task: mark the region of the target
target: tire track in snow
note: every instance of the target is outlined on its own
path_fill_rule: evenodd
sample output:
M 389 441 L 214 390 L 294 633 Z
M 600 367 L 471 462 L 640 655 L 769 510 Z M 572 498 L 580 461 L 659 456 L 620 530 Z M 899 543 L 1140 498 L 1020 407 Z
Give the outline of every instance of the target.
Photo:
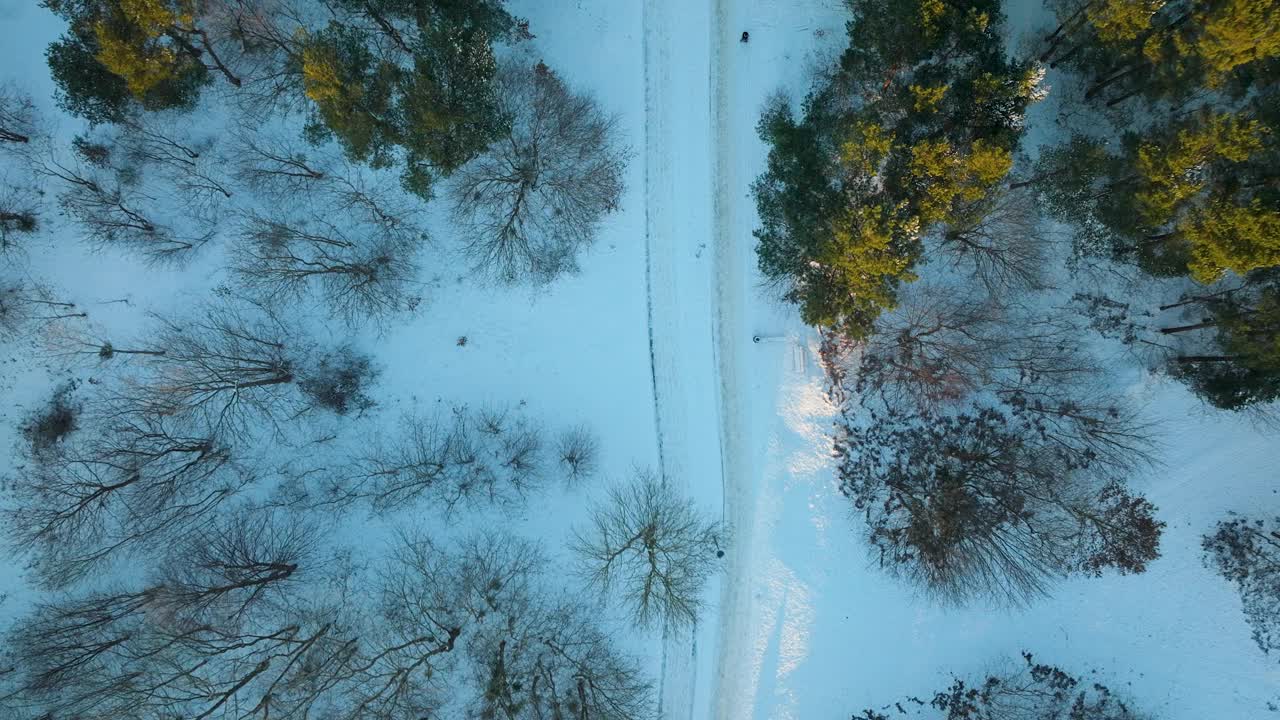
M 688 483 L 684 465 L 688 443 L 688 421 L 683 404 L 686 398 L 680 375 L 680 295 L 677 263 L 681 256 L 673 214 L 677 211 L 676 181 L 671 164 L 674 147 L 673 91 L 672 24 L 684 0 L 644 0 L 642 41 L 645 105 L 645 245 L 648 330 L 659 473 L 664 482 Z M 665 720 L 693 719 L 696 679 L 696 623 L 686 628 L 663 630 L 657 713 Z
M 746 285 L 736 208 L 737 181 L 733 159 L 734 143 L 731 88 L 732 54 L 738 43 L 727 41 L 731 0 L 714 0 L 712 31 L 712 136 L 715 149 L 713 172 L 714 303 L 713 340 L 718 379 L 719 420 L 724 522 L 733 535 L 727 549 L 727 571 L 722 581 L 718 635 L 712 693 L 712 713 L 715 720 L 742 720 L 735 715 L 745 692 L 754 695 L 753 679 L 742 676 L 743 665 L 735 660 L 747 654 L 753 605 L 748 581 L 752 558 L 753 501 L 751 479 L 757 476 L 748 466 L 752 454 L 745 439 L 748 432 L 745 421 L 749 399 L 740 392 L 739 371 L 744 340 L 749 334 L 745 323 Z
M 656 150 L 653 127 L 657 92 L 654 87 L 650 36 L 652 24 L 653 2 L 646 2 L 643 8 L 641 42 L 645 101 L 644 144 L 645 150 L 644 179 L 646 200 L 644 213 L 645 231 L 645 279 L 648 341 L 652 391 L 654 399 L 654 424 L 660 476 L 665 479 L 668 475 L 665 460 L 665 447 L 661 415 L 662 397 L 659 385 L 655 343 L 653 267 L 654 257 L 654 223 L 653 204 L 655 174 L 653 170 L 655 155 L 660 155 Z

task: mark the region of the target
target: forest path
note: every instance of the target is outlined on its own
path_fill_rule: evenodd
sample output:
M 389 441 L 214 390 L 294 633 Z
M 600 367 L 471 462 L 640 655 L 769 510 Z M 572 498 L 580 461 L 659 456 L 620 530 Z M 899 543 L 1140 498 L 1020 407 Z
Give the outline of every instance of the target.
M 645 0 L 643 14 L 645 238 L 649 349 L 660 477 L 704 506 L 716 506 L 721 502 L 720 456 L 718 452 L 717 381 L 713 346 L 712 261 L 711 257 L 713 144 L 707 71 L 712 61 L 708 44 L 711 5 L 677 0 Z M 698 710 L 698 701 L 707 702 L 708 689 L 698 687 L 699 674 L 705 680 L 710 668 L 711 653 L 699 653 L 699 641 L 709 648 L 713 624 L 664 630 L 659 685 L 659 710 L 664 720 L 683 720 L 707 716 Z

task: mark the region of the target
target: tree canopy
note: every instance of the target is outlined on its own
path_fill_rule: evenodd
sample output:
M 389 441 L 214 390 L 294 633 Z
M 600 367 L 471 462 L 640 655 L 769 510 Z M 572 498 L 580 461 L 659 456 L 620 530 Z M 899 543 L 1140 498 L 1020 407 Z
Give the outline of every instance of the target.
M 798 304 L 807 323 L 832 327 L 854 338 L 866 336 L 879 313 L 894 306 L 899 285 L 916 279 L 912 271 L 922 252 L 922 238 L 966 223 L 1010 173 L 1027 106 L 1039 97 L 1040 72 L 1033 64 L 1014 60 L 1003 52 L 1002 17 L 995 2 L 938 3 L 927 0 L 848 0 L 853 17 L 848 26 L 850 44 L 836 68 L 819 82 L 805 101 L 799 119 L 783 97 L 771 103 L 760 123 L 760 135 L 771 145 L 768 168 L 753 186 L 762 223 L 757 233 L 760 269 L 787 299 Z

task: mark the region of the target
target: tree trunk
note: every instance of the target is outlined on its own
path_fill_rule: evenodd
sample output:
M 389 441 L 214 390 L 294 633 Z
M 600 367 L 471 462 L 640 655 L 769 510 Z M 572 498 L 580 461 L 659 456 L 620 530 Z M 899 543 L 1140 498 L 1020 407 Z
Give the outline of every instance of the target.
M 1107 107 L 1112 107 L 1140 93 L 1140 89 L 1136 88 L 1117 97 L 1112 99 L 1107 102 Z
M 1164 311 L 1192 304 L 1202 303 L 1225 295 L 1231 295 L 1239 290 L 1235 288 L 1208 295 L 1200 295 L 1182 299 L 1175 303 L 1159 306 L 1159 311 Z
M 1180 363 L 1187 364 L 1199 362 L 1230 362 L 1236 360 L 1237 356 L 1207 355 L 1197 355 L 1193 356 L 1177 356 L 1176 361 Z
M 1161 328 L 1160 333 L 1166 335 L 1174 334 L 1216 326 L 1219 323 L 1216 321 L 1206 321 L 1189 325 Z
M 238 389 L 258 387 L 279 384 L 284 384 L 292 382 L 295 379 L 291 373 L 284 374 L 244 383 L 235 383 L 234 388 Z
M 1086 13 L 1087 9 L 1092 6 L 1096 0 L 1091 0 L 1083 4 L 1079 9 L 1063 22 L 1044 40 L 1051 44 L 1039 58 L 1039 62 L 1046 62 L 1053 52 L 1070 33 L 1064 32 Z
M 1050 69 L 1055 69 L 1062 63 L 1070 59 L 1083 48 L 1087 46 L 1087 43 L 1082 42 L 1074 46 L 1064 54 L 1053 60 L 1049 65 Z
M 1140 60 L 1130 66 L 1095 83 L 1085 94 L 1085 99 L 1089 100 L 1097 96 L 1098 93 L 1116 82 L 1125 78 L 1142 69 L 1144 61 Z
M 19 143 L 29 143 L 29 137 L 8 129 L 0 128 L 0 141 L 14 142 Z

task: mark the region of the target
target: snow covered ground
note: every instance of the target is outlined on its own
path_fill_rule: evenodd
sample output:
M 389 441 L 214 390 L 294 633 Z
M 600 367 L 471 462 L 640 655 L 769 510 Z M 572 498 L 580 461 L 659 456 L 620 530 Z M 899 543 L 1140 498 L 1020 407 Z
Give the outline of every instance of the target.
M 1112 687 L 1130 690 L 1138 704 L 1167 719 L 1267 717 L 1266 703 L 1280 695 L 1280 667 L 1253 644 L 1233 588 L 1201 564 L 1200 537 L 1229 511 L 1280 511 L 1274 436 L 1221 413 L 1207 412 L 1177 384 L 1153 379 L 1128 389 L 1150 405 L 1152 418 L 1163 421 L 1163 466 L 1136 480 L 1169 524 L 1162 543 L 1163 556 L 1142 576 L 1066 582 L 1050 598 L 1024 610 L 948 609 L 933 606 L 880 573 L 857 537 L 857 519 L 836 491 L 828 461 L 831 408 L 823 398 L 815 337 L 794 316 L 757 293 L 749 234 L 756 221 L 746 185 L 763 170 L 765 149 L 753 131 L 760 105 L 780 85 L 800 99 L 811 52 L 837 52 L 845 41 L 840 3 L 815 1 L 716 0 L 721 41 L 716 76 L 718 307 L 726 515 L 736 530 L 721 602 L 714 718 L 776 720 L 838 717 L 944 687 L 952 674 L 975 675 L 1026 650 L 1071 670 L 1097 669 Z M 1011 30 L 1023 32 L 1040 13 L 1037 0 L 1022 0 L 1009 9 Z M 750 344 L 750 333 L 787 337 L 790 342 Z M 752 32 L 749 46 L 733 42 L 743 29 Z
M 950 674 L 973 674 L 1026 649 L 1072 670 L 1100 669 L 1113 687 L 1127 687 L 1141 705 L 1170 720 L 1265 717 L 1265 702 L 1280 694 L 1280 667 L 1252 644 L 1234 591 L 1200 563 L 1199 537 L 1228 510 L 1280 510 L 1273 438 L 1221 414 L 1206 414 L 1179 386 L 1152 381 L 1134 388 L 1166 422 L 1165 466 L 1136 481 L 1168 521 L 1161 559 L 1143 576 L 1067 582 L 1049 599 L 1024 610 L 943 609 L 918 598 L 876 570 L 858 538 L 856 521 L 834 488 L 829 458 L 831 407 L 823 395 L 814 334 L 758 288 L 751 233 L 756 221 L 748 184 L 764 168 L 765 148 L 754 132 L 760 106 L 779 87 L 801 96 L 812 61 L 839 51 L 845 40 L 841 0 L 513 0 L 513 11 L 530 19 L 537 52 L 576 86 L 589 88 L 619 117 L 635 153 L 622 212 L 612 218 L 579 274 L 540 293 L 479 288 L 444 261 L 427 268 L 429 303 L 419 317 L 380 337 L 358 337 L 384 369 L 377 392 L 384 422 L 411 404 L 525 402 L 531 415 L 561 423 L 585 422 L 601 435 L 604 476 L 620 480 L 636 464 L 656 467 L 710 508 L 721 508 L 727 527 L 725 569 L 700 625 L 686 632 L 634 638 L 660 679 L 662 715 L 669 720 L 832 719 L 945 685 Z M 126 256 L 87 254 L 65 230 L 32 257 L 30 270 L 71 293 L 104 327 L 135 328 L 141 313 L 199 297 L 217 279 L 207 266 L 137 278 L 137 263 Z M 19 81 L 52 113 L 43 47 L 59 33 L 58 22 L 31 0 L 0 0 L 0 75 Z M 536 500 L 513 523 L 555 547 L 581 513 L 582 494 L 558 494 Z M 0 386 L 7 431 L 47 391 L 51 377 L 38 367 Z M 23 584 L 10 572 L 3 614 L 9 617 L 23 608 Z M 69 139 L 78 123 L 64 116 L 59 129 Z M 1034 16 L 1025 1 L 1010 14 L 1020 20 Z M 753 334 L 778 340 L 752 344 Z

